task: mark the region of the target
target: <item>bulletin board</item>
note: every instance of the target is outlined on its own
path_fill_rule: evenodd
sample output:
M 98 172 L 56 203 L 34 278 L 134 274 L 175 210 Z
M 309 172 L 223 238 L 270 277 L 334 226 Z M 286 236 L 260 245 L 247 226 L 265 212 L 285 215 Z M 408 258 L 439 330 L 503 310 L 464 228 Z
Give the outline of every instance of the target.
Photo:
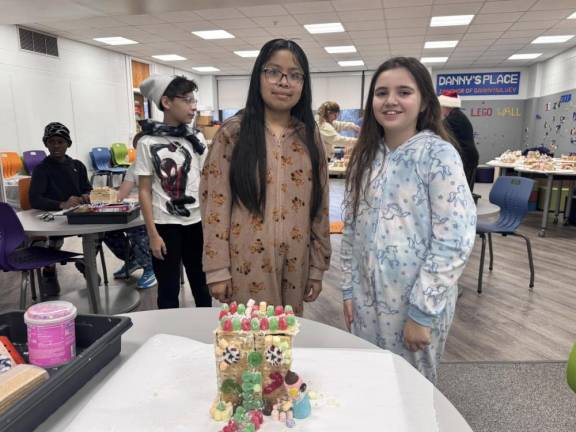
M 576 91 L 558 93 L 542 97 L 528 101 L 527 105 L 526 120 L 524 126 L 524 133 L 526 136 L 526 142 L 528 147 L 535 147 L 543 145 L 553 151 L 556 156 L 576 152 Z

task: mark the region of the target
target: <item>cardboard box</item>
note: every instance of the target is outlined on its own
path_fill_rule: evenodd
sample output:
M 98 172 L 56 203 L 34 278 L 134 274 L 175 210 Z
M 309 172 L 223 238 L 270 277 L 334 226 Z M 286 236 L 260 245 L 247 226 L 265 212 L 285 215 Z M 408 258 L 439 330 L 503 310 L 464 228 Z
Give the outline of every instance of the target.
M 204 136 L 207 140 L 212 140 L 216 133 L 220 127 L 220 125 L 216 125 L 214 126 L 207 126 L 199 127 L 199 128 L 202 132 Z
M 206 115 L 199 115 L 196 120 L 196 124 L 198 127 L 207 126 L 211 126 L 212 124 L 212 116 Z

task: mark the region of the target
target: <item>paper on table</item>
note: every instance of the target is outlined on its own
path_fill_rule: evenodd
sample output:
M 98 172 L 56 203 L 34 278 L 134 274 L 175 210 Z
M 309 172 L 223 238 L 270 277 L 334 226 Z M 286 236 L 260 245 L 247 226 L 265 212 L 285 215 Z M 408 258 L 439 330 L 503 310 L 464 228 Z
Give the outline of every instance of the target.
M 110 379 L 68 426 L 65 432 L 131 432 L 187 432 L 191 431 L 214 432 L 221 430 L 223 423 L 216 423 L 209 416 L 209 408 L 216 395 L 216 379 L 213 346 L 182 337 L 167 335 L 156 335 L 147 341 Z M 288 431 L 312 431 L 317 432 L 352 431 L 439 432 L 434 405 L 433 386 L 402 360 L 387 351 L 313 349 L 294 349 L 294 369 L 302 376 L 310 389 L 322 395 L 314 404 L 312 416 L 304 420 L 298 420 L 295 428 L 289 429 L 266 416 L 261 432 Z

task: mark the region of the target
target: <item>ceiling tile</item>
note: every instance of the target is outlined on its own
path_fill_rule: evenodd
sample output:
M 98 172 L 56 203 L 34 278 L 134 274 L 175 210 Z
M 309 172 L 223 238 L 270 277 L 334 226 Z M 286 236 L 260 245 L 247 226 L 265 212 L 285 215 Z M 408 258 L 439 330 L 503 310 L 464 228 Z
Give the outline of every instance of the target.
M 163 21 L 172 23 L 179 22 L 194 22 L 203 21 L 204 18 L 190 11 L 177 11 L 175 12 L 171 12 L 152 14 L 156 17 Z
M 351 22 L 375 21 L 376 20 L 384 20 L 384 9 L 371 9 L 369 10 L 349 11 L 343 12 L 339 12 L 338 15 L 340 17 L 340 21 L 345 24 Z
M 468 33 L 487 32 L 493 32 L 491 31 L 497 32 L 506 31 L 511 25 L 511 23 L 493 23 L 491 24 L 473 24 L 468 27 Z
M 520 21 L 536 21 L 555 20 L 559 20 L 564 19 L 572 13 L 576 8 L 576 3 L 572 9 L 563 10 L 541 11 L 534 11 L 525 13 L 520 19 Z
M 384 13 L 387 20 L 402 19 L 408 18 L 425 17 L 431 17 L 431 6 L 419 6 L 417 7 L 406 7 L 398 8 L 386 9 Z
M 386 28 L 385 22 L 382 20 L 378 21 L 373 21 L 355 22 L 347 23 L 346 26 L 347 31 L 351 32 L 351 31 L 374 30 L 382 30 Z
M 543 10 L 564 9 L 576 9 L 576 6 L 574 0 L 539 0 L 532 6 L 531 10 Z
M 195 13 L 201 17 L 209 20 L 214 19 L 239 18 L 243 18 L 246 16 L 238 10 L 233 8 L 221 8 L 217 9 L 212 9 L 196 10 Z
M 543 33 L 541 29 L 536 29 L 534 30 L 524 30 L 508 31 L 503 33 L 500 37 L 502 39 L 508 39 L 525 38 L 529 41 Z
M 382 0 L 382 3 L 385 9 L 386 8 L 407 7 L 410 6 L 422 6 L 431 5 L 435 2 L 432 0 Z
M 426 29 L 429 24 L 430 20 L 429 18 L 422 17 L 418 18 L 410 19 L 412 18 L 400 19 L 386 20 L 386 27 L 390 29 L 398 29 L 415 28 Z
M 426 35 L 426 28 L 419 27 L 421 28 L 401 28 L 395 29 L 387 28 L 387 33 L 389 37 L 410 36 L 422 36 Z
M 537 0 L 511 0 L 509 1 L 491 1 L 485 2 L 481 10 L 481 13 L 496 13 L 515 12 L 519 12 L 528 11 L 531 7 Z
M 462 40 L 495 40 L 503 33 L 501 32 L 492 32 L 482 33 L 478 32 L 480 33 L 467 33 Z
M 286 15 L 288 11 L 279 5 L 257 5 L 259 6 L 240 7 L 236 8 L 245 15 L 249 17 L 262 17 L 271 16 Z
M 284 4 L 283 7 L 290 13 L 294 15 L 295 14 L 321 13 L 335 11 L 331 3 L 327 1 L 321 1 L 317 2 L 310 2 L 290 3 Z
M 508 30 L 521 30 L 542 29 L 547 29 L 555 25 L 557 21 L 527 21 L 525 22 L 518 22 L 512 25 Z
M 232 33 L 236 29 L 252 28 L 256 25 L 254 21 L 248 18 L 238 18 L 234 19 L 215 19 L 210 21 L 211 24 L 213 24 L 212 28 L 221 29 L 226 30 Z
M 432 16 L 460 15 L 474 15 L 478 12 L 482 5 L 480 1 L 476 3 L 460 4 L 438 5 L 434 5 L 432 9 Z
M 506 13 L 486 14 L 483 13 L 476 15 L 473 20 L 472 25 L 481 24 L 504 23 L 509 23 L 516 22 L 523 14 L 523 12 L 510 12 Z
M 132 15 L 128 16 L 115 16 L 115 19 L 123 23 L 133 26 L 154 24 L 163 23 L 164 21 L 157 17 L 150 15 Z
M 283 16 L 278 16 L 256 17 L 252 18 L 253 21 L 257 23 L 261 26 L 267 27 L 271 29 L 276 26 L 295 26 L 299 24 L 292 16 L 288 15 Z
M 331 2 L 334 9 L 338 11 L 350 11 L 354 10 L 375 9 L 379 8 L 383 5 L 380 0 L 364 0 L 360 1 L 356 0 L 333 0 Z
M 314 13 L 293 15 L 294 19 L 299 23 L 303 25 L 306 24 L 325 23 L 336 22 L 340 22 L 340 19 L 336 12 L 328 12 L 324 13 Z

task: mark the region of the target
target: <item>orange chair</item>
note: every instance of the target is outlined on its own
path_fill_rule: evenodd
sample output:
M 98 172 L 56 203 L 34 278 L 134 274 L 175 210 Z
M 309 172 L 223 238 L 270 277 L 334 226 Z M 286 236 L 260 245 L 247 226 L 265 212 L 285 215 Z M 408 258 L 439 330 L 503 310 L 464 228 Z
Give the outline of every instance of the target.
M 132 163 L 136 160 L 136 149 L 132 148 L 129 148 L 128 151 L 128 160 L 131 164 Z
M 31 181 L 31 177 L 26 177 L 19 179 L 18 184 L 19 195 L 20 207 L 23 210 L 27 210 L 31 209 L 31 205 L 29 199 L 29 192 Z
M 21 159 L 19 155 L 15 152 L 0 152 L 0 158 L 2 162 L 3 177 L 7 179 L 13 177 L 21 172 L 23 168 L 23 164 Z

